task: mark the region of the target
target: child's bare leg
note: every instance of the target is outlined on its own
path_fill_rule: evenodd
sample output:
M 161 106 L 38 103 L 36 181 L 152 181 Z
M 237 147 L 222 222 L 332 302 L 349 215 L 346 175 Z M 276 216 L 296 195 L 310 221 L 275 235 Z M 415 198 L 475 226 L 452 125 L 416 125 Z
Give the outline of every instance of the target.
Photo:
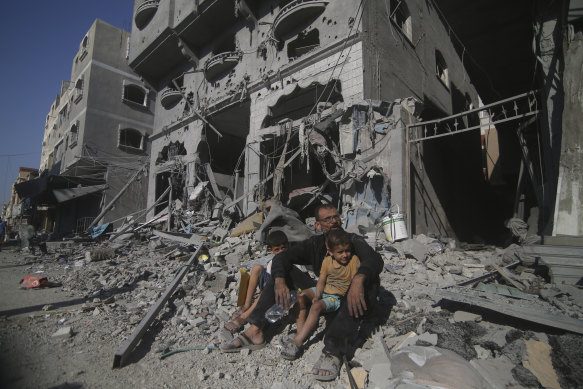
M 315 328 L 317 327 L 320 315 L 325 311 L 326 305 L 324 301 L 320 300 L 311 306 L 308 316 L 304 324 L 301 329 L 297 333 L 295 338 L 292 342 L 297 346 L 301 346 Z
M 247 289 L 246 298 L 243 307 L 245 311 L 249 310 L 256 288 L 258 284 L 261 273 L 263 269 L 263 266 L 257 265 L 252 268 L 248 285 Z
M 314 296 L 314 292 L 310 289 L 309 289 L 302 292 L 298 298 L 298 305 L 299 309 L 298 316 L 296 321 L 297 333 L 300 332 L 305 322 L 308 315 L 308 310 L 310 306 Z
M 258 302 L 261 295 L 260 293 L 254 301 L 252 305 L 239 316 L 240 319 L 247 320 L 255 308 Z

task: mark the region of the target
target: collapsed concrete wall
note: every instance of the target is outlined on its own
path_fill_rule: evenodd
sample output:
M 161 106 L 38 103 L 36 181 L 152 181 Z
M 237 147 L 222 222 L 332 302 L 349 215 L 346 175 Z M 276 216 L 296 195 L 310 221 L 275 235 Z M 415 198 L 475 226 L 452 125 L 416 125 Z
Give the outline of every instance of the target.
M 396 202 L 404 211 L 408 205 L 407 185 L 408 163 L 405 156 L 405 122 L 400 116 L 406 109 L 407 96 L 414 96 L 426 107 L 438 107 L 442 112 L 451 113 L 455 106 L 451 89 L 466 75 L 441 21 L 428 4 L 415 0 L 408 5 L 410 32 L 402 23 L 403 2 L 395 20 L 396 3 L 387 8 L 382 4 L 360 4 L 350 1 L 247 1 L 219 0 L 200 3 L 169 1 L 155 4 L 136 1 L 129 59 L 130 64 L 157 92 L 148 194 L 148 206 L 152 205 L 171 186 L 174 199 L 185 205 L 197 186 L 203 182 L 211 204 L 223 203 L 224 209 L 241 217 L 260 211 L 265 200 L 272 198 L 291 204 L 305 218 L 320 201 L 346 206 L 344 211 L 351 214 L 348 229 L 369 229 Z M 436 49 L 449 65 L 450 78 L 445 79 L 448 68 L 441 66 L 441 74 L 435 72 Z M 393 34 L 412 33 L 398 46 L 386 36 L 390 28 Z M 467 82 L 461 89 L 473 99 L 476 92 Z M 149 213 L 150 218 L 164 209 L 160 204 Z M 419 111 L 413 115 L 406 112 L 407 120 L 419 120 Z M 174 148 L 180 148 L 181 154 L 167 153 Z

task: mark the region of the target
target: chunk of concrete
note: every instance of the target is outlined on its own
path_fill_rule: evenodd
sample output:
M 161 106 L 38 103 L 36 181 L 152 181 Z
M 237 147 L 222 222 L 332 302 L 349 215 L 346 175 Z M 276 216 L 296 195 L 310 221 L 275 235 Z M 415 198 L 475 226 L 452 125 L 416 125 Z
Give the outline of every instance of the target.
M 64 326 L 66 327 L 62 327 L 52 334 L 51 337 L 56 338 L 67 338 L 72 336 L 72 328 L 69 326 Z
M 372 366 L 368 377 L 369 381 L 369 387 L 376 387 L 383 388 L 387 387 L 389 382 L 392 377 L 392 374 L 389 361 L 388 363 L 378 363 Z
M 413 239 L 408 239 L 402 243 L 402 248 L 406 256 L 412 257 L 419 261 L 424 262 L 428 254 L 428 248 L 423 244 Z
M 466 322 L 470 321 L 479 322 L 482 320 L 481 316 L 476 314 L 464 311 L 456 311 L 453 316 L 453 322 Z

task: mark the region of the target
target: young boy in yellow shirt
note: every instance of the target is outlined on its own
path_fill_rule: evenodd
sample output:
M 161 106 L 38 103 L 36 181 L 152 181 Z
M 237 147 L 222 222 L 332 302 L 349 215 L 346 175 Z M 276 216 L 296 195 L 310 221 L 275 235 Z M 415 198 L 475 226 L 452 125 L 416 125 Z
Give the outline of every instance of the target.
M 324 259 L 320 272 L 320 277 L 315 287 L 302 292 L 298 299 L 299 310 L 297 322 L 297 332 L 295 338 L 284 343 L 284 347 L 281 353 L 283 358 L 290 360 L 298 359 L 301 347 L 308 337 L 317 327 L 320 315 L 327 312 L 336 312 L 340 306 L 341 299 L 347 292 L 360 264 L 359 258 L 352 254 L 350 234 L 342 230 L 331 230 L 326 237 L 326 245 L 329 255 Z M 308 313 L 310 302 L 311 306 Z

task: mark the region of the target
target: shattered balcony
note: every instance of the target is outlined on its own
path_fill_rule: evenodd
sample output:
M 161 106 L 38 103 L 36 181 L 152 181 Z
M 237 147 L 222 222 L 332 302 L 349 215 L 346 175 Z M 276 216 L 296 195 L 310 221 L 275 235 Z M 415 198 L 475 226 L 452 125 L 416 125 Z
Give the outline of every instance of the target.
M 276 17 L 273 23 L 273 31 L 276 38 L 280 38 L 288 34 L 295 29 L 309 21 L 313 20 L 318 15 L 323 12 L 329 1 L 317 0 L 296 0 L 291 2 L 282 8 Z
M 159 4 L 159 0 L 147 0 L 140 4 L 137 8 L 134 17 L 135 25 L 140 29 L 144 28 L 150 21 L 157 10 Z
M 232 69 L 238 64 L 241 59 L 242 55 L 241 51 L 233 51 L 229 52 L 224 52 L 216 55 L 212 57 L 206 62 L 205 67 L 205 76 L 208 80 L 212 80 Z
M 164 108 L 168 109 L 177 104 L 181 100 L 183 96 L 183 92 L 175 88 L 168 87 L 161 94 L 160 102 Z

